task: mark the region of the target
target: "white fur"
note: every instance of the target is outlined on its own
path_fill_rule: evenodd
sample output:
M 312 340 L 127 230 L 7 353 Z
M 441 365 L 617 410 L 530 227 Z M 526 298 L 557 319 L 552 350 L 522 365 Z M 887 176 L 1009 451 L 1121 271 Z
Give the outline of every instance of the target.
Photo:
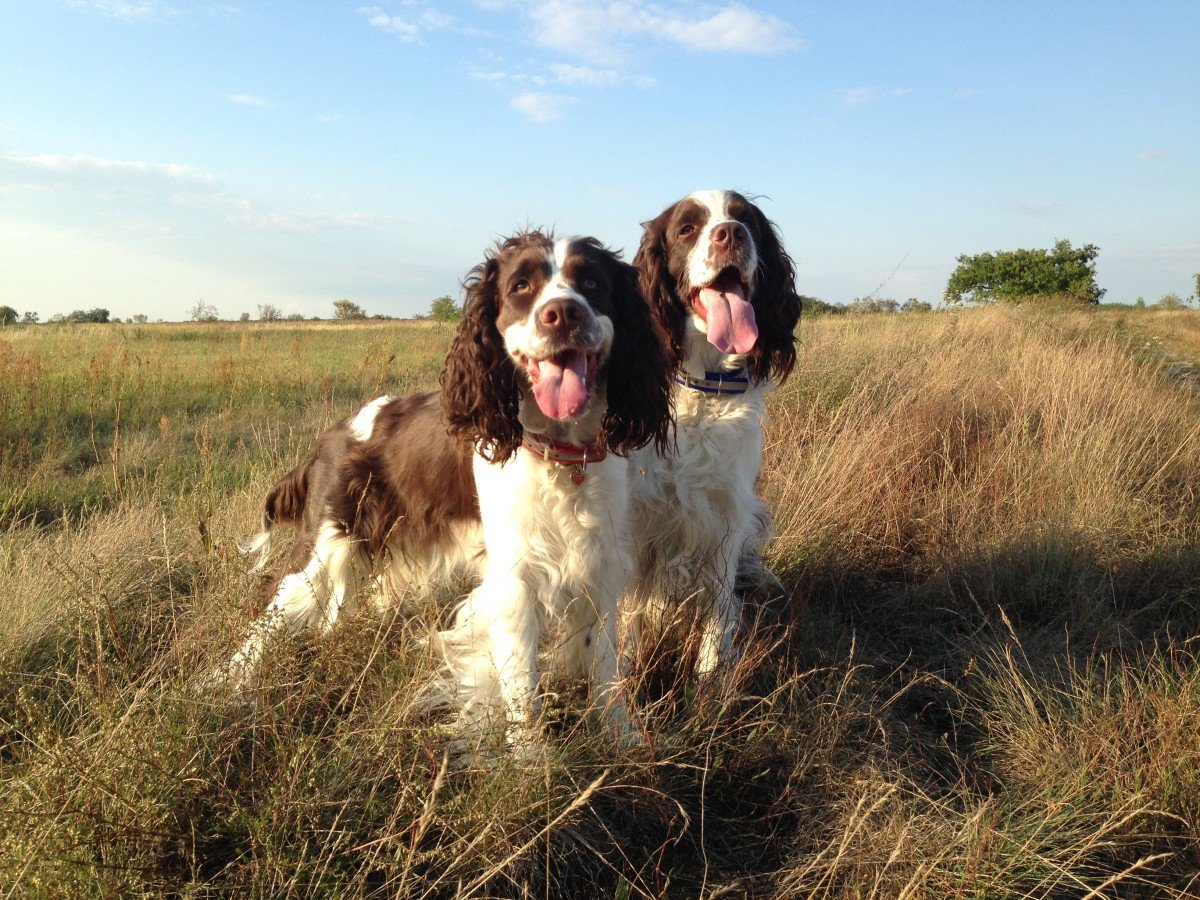
M 539 317 L 548 302 L 558 299 L 570 299 L 579 303 L 584 313 L 584 320 L 580 327 L 581 341 L 596 347 L 601 356 L 606 356 L 611 348 L 613 325 L 608 317 L 596 313 L 587 302 L 586 297 L 567 282 L 563 273 L 570 244 L 575 238 L 557 239 L 547 259 L 551 266 L 550 276 L 524 319 L 507 326 L 503 335 L 506 347 L 518 366 L 524 367 L 526 357 L 543 358 L 552 340 L 538 327 Z
M 679 386 L 675 387 L 676 453 L 664 459 L 642 449 L 631 458 L 631 504 L 634 544 L 638 554 L 639 583 L 630 620 L 630 644 L 637 645 L 643 617 L 650 608 L 670 608 L 692 597 L 701 604 L 702 632 L 696 672 L 705 676 L 730 657 L 742 612 L 734 591 L 738 561 L 749 543 L 759 540 L 760 522 L 769 517 L 755 490 L 761 462 L 764 389 L 754 385 L 743 395 L 713 396 Z
M 349 428 L 356 440 L 363 442 L 369 440 L 373 433 L 376 418 L 381 408 L 392 400 L 392 396 L 384 395 L 374 400 L 362 408 L 351 422 Z
M 457 681 L 464 725 L 479 727 L 504 723 L 509 740 L 522 743 L 530 716 L 536 712 L 539 641 L 543 634 L 553 637 L 551 661 L 570 675 L 590 677 L 594 700 L 607 708 L 611 723 L 621 732 L 628 731 L 628 718 L 617 684 L 616 614 L 618 601 L 629 586 L 632 569 L 627 530 L 627 462 L 614 456 L 587 466 L 584 483 L 573 484 L 568 469 L 548 464 L 524 451 L 502 464 L 492 464 L 477 456 L 474 463 L 487 555 L 482 582 L 457 609 L 452 628 L 438 636 L 447 664 Z
M 739 559 L 746 551 L 754 558 L 769 535 L 771 516 L 755 491 L 761 463 L 767 384 L 752 383 L 746 393 L 718 396 L 675 385 L 676 445 L 675 453 L 663 458 L 644 448 L 631 456 L 631 506 L 633 538 L 638 557 L 638 585 L 629 616 L 629 648 L 637 647 L 646 612 L 671 610 L 685 603 L 699 603 L 701 634 L 696 670 L 705 676 L 733 658 L 734 641 L 741 619 L 740 603 L 734 589 Z M 707 372 L 734 371 L 744 366 L 745 356 L 724 354 L 706 340 L 704 321 L 694 314 L 687 319 L 682 370 L 699 379 Z M 712 227 L 728 220 L 726 191 L 702 191 L 690 196 L 709 210 L 709 220 L 689 259 L 689 277 L 693 285 L 705 284 L 718 274 L 710 264 Z M 753 265 L 742 277 L 752 285 Z M 749 257 L 757 266 L 757 248 Z
M 265 528 L 253 536 L 239 542 L 238 547 L 239 552 L 244 555 L 257 558 L 249 571 L 253 573 L 261 571 L 265 566 L 270 556 L 272 549 L 272 532 L 270 528 Z
M 728 212 L 728 191 L 698 191 L 688 198 L 705 207 L 709 216 L 689 257 L 688 277 L 691 287 L 698 287 L 710 284 L 720 273 L 720 269 L 715 265 L 712 248 L 712 233 L 721 224 L 741 225 Z M 742 280 L 751 284 L 754 271 L 758 264 L 757 248 L 751 243 L 751 252 L 746 264 L 741 271 Z M 693 316 L 697 328 L 702 332 L 706 331 L 703 320 Z

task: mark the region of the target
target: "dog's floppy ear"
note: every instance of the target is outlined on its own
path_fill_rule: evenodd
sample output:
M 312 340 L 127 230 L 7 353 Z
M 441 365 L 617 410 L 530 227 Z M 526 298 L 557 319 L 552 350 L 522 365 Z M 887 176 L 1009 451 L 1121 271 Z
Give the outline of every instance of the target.
M 666 231 L 675 206 L 671 206 L 654 219 L 643 223 L 643 235 L 633 263 L 638 273 L 640 289 L 664 338 L 670 367 L 674 369 L 684 357 L 683 346 L 687 313 L 676 299 L 676 282 L 669 269 L 667 254 Z
M 757 207 L 748 205 L 759 224 L 758 265 L 752 303 L 759 328 L 759 336 L 748 363 L 751 377 L 758 382 L 772 377 L 777 383 L 785 382 L 794 365 L 796 356 L 794 332 L 801 313 L 801 300 L 795 289 L 795 270 L 793 261 L 784 249 L 774 224 L 767 219 Z
M 660 456 L 668 448 L 672 423 L 670 376 L 672 369 L 646 300 L 639 289 L 639 272 L 610 253 L 607 262 L 613 287 L 612 299 L 615 310 L 613 346 L 608 364 L 607 390 L 608 406 L 602 425 L 604 441 L 609 450 L 621 456 L 652 442 Z
M 461 440 L 470 442 L 486 460 L 503 463 L 520 447 L 521 433 L 518 416 L 520 398 L 515 367 L 507 352 L 496 324 L 499 313 L 499 262 L 492 254 L 485 261 L 473 269 L 464 282 L 466 297 L 464 308 L 441 378 L 443 408 L 450 433 Z

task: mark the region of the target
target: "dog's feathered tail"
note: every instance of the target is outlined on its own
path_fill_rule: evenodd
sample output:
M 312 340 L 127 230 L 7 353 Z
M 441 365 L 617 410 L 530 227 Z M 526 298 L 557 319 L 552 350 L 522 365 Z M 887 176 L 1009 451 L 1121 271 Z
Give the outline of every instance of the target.
M 268 493 L 265 500 L 261 530 L 255 535 L 239 542 L 238 549 L 244 555 L 257 558 L 250 572 L 262 571 L 268 560 L 272 549 L 272 528 L 279 523 L 296 524 L 302 516 L 308 495 L 310 474 L 316 461 L 316 455 L 311 455 L 302 462 L 280 478 Z

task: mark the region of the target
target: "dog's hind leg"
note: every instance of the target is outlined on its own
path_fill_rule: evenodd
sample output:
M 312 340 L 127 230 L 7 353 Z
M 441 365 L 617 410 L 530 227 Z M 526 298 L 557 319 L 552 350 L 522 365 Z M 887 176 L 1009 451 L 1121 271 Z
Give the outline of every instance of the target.
M 320 526 L 308 563 L 303 570 L 286 575 L 280 582 L 273 598 L 266 611 L 251 627 L 242 645 L 219 675 L 239 686 L 244 686 L 255 678 L 268 644 L 274 640 L 310 630 L 328 631 L 342 613 L 351 611 L 357 584 L 364 568 L 364 556 L 357 542 L 332 522 L 327 521 Z

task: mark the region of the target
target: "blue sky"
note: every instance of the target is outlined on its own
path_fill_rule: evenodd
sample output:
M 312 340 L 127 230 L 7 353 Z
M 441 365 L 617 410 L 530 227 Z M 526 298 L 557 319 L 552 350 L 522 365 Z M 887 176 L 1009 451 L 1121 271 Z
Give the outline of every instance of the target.
M 200 299 L 230 319 L 268 302 L 288 313 L 330 316 L 334 298 L 350 298 L 375 314 L 411 315 L 451 292 L 493 239 L 528 223 L 594 235 L 633 254 L 642 222 L 679 196 L 701 188 L 730 187 L 759 195 L 797 262 L 800 292 L 840 302 L 866 294 L 937 301 L 958 254 L 1050 245 L 1058 238 L 1099 245 L 1098 279 L 1112 301 L 1191 292 L 1200 254 L 1200 3 L 796 3 L 765 0 L 525 0 L 214 2 L 207 0 L 0 0 L 0 304 L 50 315 L 103 305 L 115 315 L 179 319 Z

